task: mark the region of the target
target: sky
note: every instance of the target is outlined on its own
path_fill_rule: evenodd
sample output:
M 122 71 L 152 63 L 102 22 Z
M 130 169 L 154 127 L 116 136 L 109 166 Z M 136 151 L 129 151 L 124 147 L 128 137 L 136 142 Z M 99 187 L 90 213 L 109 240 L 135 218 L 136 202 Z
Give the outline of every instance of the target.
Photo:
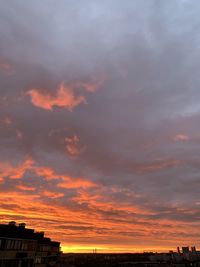
M 107 252 L 128 251 L 162 251 L 186 245 L 195 245 L 200 248 L 200 120 L 200 33 L 199 0 L 132 0 L 28 0 L 0 0 L 0 223 L 6 223 L 13 220 L 18 223 L 25 222 L 28 226 L 44 232 L 54 240 L 61 241 L 64 252 L 91 252 L 95 248 L 99 251 Z

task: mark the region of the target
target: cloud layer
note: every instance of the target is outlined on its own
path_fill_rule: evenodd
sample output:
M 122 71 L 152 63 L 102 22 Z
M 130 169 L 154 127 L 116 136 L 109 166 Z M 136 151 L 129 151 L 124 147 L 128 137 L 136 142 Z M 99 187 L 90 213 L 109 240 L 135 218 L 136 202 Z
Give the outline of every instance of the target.
M 199 26 L 200 20 L 198 12 L 200 5 L 198 0 L 185 1 L 171 0 L 167 1 L 149 0 L 122 1 L 114 0 L 105 1 L 89 0 L 84 1 L 59 0 L 30 1 L 20 0 L 1 0 L 0 5 L 0 198 L 0 216 L 2 222 L 13 220 L 27 223 L 29 227 L 34 227 L 61 241 L 65 250 L 91 250 L 95 247 L 104 251 L 162 250 L 182 245 L 194 244 L 199 245 L 200 189 L 199 168 L 200 114 L 199 101 L 200 93 Z

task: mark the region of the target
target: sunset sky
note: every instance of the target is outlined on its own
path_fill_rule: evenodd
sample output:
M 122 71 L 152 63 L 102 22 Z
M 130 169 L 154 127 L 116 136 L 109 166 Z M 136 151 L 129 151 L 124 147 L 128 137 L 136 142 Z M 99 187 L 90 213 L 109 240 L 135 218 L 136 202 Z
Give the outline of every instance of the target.
M 62 248 L 65 252 L 86 251 L 91 252 L 95 248 L 102 252 L 169 250 L 184 245 L 195 245 L 200 249 L 200 15 L 200 0 L 194 0 L 26 0 L 0 0 L 0 223 L 6 223 L 14 219 L 17 223 L 25 222 L 27 226 L 44 232 L 51 238 L 62 242 Z

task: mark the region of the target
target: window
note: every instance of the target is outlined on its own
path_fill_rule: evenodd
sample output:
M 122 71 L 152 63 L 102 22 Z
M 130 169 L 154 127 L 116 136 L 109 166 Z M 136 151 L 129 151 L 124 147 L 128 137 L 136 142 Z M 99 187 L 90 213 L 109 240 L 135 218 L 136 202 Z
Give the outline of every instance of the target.
M 7 240 L 6 245 L 6 247 L 9 251 L 11 248 L 11 240 Z

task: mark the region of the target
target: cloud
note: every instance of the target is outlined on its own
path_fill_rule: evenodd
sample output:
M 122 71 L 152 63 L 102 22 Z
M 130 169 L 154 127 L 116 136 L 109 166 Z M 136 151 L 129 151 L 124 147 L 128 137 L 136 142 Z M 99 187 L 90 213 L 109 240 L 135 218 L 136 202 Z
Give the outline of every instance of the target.
M 98 186 L 94 183 L 90 181 L 78 178 L 79 179 L 73 179 L 73 180 L 68 178 L 64 178 L 65 182 L 58 183 L 58 185 L 57 186 L 61 188 L 73 189 L 74 188 L 88 188 L 95 187 Z
M 139 166 L 136 166 L 135 168 L 138 172 L 143 173 L 148 172 L 146 173 L 151 172 L 162 171 L 163 169 L 167 169 L 177 167 L 181 165 L 183 163 L 179 160 L 157 160 L 151 164 L 150 162 L 147 164 L 144 163 Z
M 15 187 L 18 189 L 24 191 L 35 191 L 36 188 L 34 187 L 23 185 L 22 184 Z
M 11 165 L 7 162 L 1 162 L 0 165 L 0 173 L 2 178 L 6 178 L 9 177 L 11 179 L 21 179 L 25 173 L 27 169 L 31 168 L 31 167 L 34 162 L 30 159 L 26 159 L 24 162 L 16 166 Z
M 57 92 L 56 96 L 52 96 L 48 94 L 46 95 L 42 93 L 39 92 L 39 90 L 35 89 L 30 90 L 28 93 L 30 95 L 32 104 L 36 106 L 47 110 L 51 110 L 55 107 L 62 107 L 67 109 L 70 111 L 72 111 L 74 107 L 75 107 L 82 103 L 86 103 L 85 97 L 80 95 L 76 96 L 73 91 L 72 87 L 67 87 L 63 84 L 61 84 Z
M 49 191 L 44 190 L 42 193 L 43 196 L 54 199 L 63 197 L 64 195 L 64 193 L 57 193 Z
M 102 79 L 93 79 L 95 80 L 91 82 L 79 81 L 81 82 L 76 82 L 73 84 L 69 84 L 61 83 L 58 88 L 55 95 L 52 95 L 48 93 L 43 93 L 38 89 L 32 89 L 27 92 L 31 99 L 32 104 L 43 109 L 50 110 L 54 110 L 52 109 L 56 107 L 65 108 L 71 111 L 77 106 L 81 104 L 87 104 L 85 96 L 78 94 L 75 93 L 75 90 L 80 89 L 90 92 L 95 92 L 100 85 L 104 82 L 105 78 L 100 78 Z
M 12 74 L 13 72 L 12 66 L 9 64 L 5 62 L 1 61 L 0 62 L 0 72 L 7 74 Z
M 11 125 L 12 124 L 12 120 L 8 117 L 4 117 L 6 118 L 3 118 L 2 122 L 7 126 Z
M 190 139 L 189 136 L 182 134 L 178 134 L 172 139 L 175 141 L 188 141 Z
M 61 241 L 66 250 L 68 246 L 81 251 L 97 247 L 103 250 L 124 251 L 138 249 L 170 249 L 185 242 L 199 244 L 199 164 L 200 116 L 199 101 L 200 95 L 199 84 L 200 80 L 199 69 L 199 1 L 170 1 L 139 0 L 132 1 L 106 0 L 98 1 L 94 0 L 76 1 L 62 0 L 24 1 L 2 0 L 0 4 L 0 179 L 0 214 L 3 222 L 14 220 L 27 222 L 28 226 L 44 231 L 50 236 Z
M 71 137 L 67 137 L 65 138 L 66 144 L 66 149 L 68 153 L 72 156 L 78 156 L 81 152 L 82 150 L 83 152 L 83 147 L 81 148 L 79 144 L 80 140 L 76 135 L 75 135 Z

